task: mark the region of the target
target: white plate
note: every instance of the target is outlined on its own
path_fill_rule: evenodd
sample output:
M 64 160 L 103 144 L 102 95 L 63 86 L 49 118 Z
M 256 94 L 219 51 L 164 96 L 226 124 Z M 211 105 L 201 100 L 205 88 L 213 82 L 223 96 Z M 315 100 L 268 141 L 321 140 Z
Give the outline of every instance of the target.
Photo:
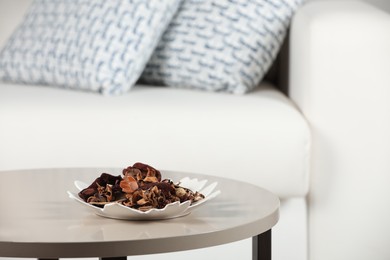
M 217 182 L 212 183 L 206 187 L 207 180 L 190 179 L 188 176 L 179 181 L 180 185 L 181 186 L 189 189 L 195 192 L 197 191 L 203 194 L 205 198 L 191 205 L 190 204 L 190 200 L 182 203 L 176 202 L 168 204 L 162 209 L 151 209 L 145 212 L 125 206 L 115 202 L 106 204 L 103 208 L 96 207 L 86 202 L 79 197 L 78 194 L 68 191 L 68 194 L 70 198 L 75 200 L 85 206 L 99 216 L 118 219 L 137 220 L 150 220 L 174 218 L 184 216 L 190 213 L 195 208 L 201 205 L 220 194 L 220 190 L 213 191 L 217 187 Z M 90 185 L 77 180 L 74 183 L 79 192 Z

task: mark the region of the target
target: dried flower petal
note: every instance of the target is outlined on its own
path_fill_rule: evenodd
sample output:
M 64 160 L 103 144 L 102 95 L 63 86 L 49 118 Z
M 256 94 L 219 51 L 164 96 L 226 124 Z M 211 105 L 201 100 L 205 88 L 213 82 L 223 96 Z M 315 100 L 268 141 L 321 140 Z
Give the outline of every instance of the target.
M 108 203 L 117 202 L 129 207 L 144 211 L 154 208 L 160 209 L 171 203 L 178 201 L 182 202 L 190 200 L 192 204 L 204 198 L 204 195 L 198 192 L 193 192 L 188 189 L 175 184 L 170 179 L 161 180 L 161 173 L 157 170 L 150 166 L 142 163 L 137 163 L 128 167 L 123 170 L 123 177 L 110 175 L 111 174 L 104 173 L 98 178 L 88 187 L 80 192 L 79 195 L 83 200 L 96 206 L 102 207 Z
M 91 200 L 98 202 L 99 200 L 103 200 L 103 197 L 107 200 L 106 196 L 110 196 L 110 200 L 118 200 L 122 198 L 122 194 L 119 189 L 119 184 L 122 179 L 122 176 L 114 176 L 106 173 L 102 173 L 100 177 L 99 177 L 88 187 L 79 192 L 78 196 L 84 200 L 84 201 L 88 202 L 88 199 Z M 109 185 L 109 193 L 106 192 L 107 185 Z M 92 195 L 94 198 L 93 199 L 89 199 Z
M 133 176 L 129 175 L 125 175 L 123 179 L 120 183 L 120 187 L 121 187 L 123 192 L 131 194 L 132 193 L 138 189 L 138 184 L 136 180 L 135 180 Z

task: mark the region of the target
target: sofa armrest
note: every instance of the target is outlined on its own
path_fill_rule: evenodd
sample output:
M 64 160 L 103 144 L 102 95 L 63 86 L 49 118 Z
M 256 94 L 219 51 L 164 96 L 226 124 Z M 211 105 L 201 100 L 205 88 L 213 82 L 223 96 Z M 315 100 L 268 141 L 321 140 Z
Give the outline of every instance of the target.
M 357 1 L 316 1 L 307 4 L 297 13 L 292 22 L 290 36 L 290 68 L 289 95 L 306 117 L 312 129 L 313 139 L 312 168 L 309 198 L 309 221 L 310 259 L 320 260 L 325 259 L 390 259 L 390 249 L 388 242 L 390 238 L 390 157 L 390 15 L 366 3 Z

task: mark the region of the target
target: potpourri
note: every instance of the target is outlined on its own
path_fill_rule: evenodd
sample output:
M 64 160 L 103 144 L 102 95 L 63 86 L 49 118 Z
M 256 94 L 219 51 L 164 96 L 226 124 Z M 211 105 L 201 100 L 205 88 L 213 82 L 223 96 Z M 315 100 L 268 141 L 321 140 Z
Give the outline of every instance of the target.
M 88 187 L 80 191 L 78 196 L 86 202 L 98 207 L 102 207 L 106 204 L 115 202 L 142 211 L 146 211 L 154 208 L 158 209 L 162 209 L 168 204 L 178 201 L 181 203 L 190 200 L 192 204 L 206 197 L 198 192 L 194 192 L 189 189 L 180 186 L 180 183 L 175 184 L 172 180 L 162 178 L 161 172 L 150 166 L 139 162 L 122 170 L 122 175 L 114 176 L 107 173 L 103 173 Z

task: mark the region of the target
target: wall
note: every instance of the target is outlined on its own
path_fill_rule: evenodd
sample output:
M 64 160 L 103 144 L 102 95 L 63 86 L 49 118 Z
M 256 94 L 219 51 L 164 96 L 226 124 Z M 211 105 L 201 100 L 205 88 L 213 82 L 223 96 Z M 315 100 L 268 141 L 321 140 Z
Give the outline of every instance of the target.
M 365 1 L 373 4 L 388 12 L 390 12 L 390 1 L 388 0 L 363 0 Z
M 352 0 L 355 1 L 364 1 L 370 3 L 371 3 L 390 13 L 390 0 Z M 306 0 L 309 1 L 325 1 L 323 0 Z M 328 1 L 339 1 L 337 0 L 325 0 Z

